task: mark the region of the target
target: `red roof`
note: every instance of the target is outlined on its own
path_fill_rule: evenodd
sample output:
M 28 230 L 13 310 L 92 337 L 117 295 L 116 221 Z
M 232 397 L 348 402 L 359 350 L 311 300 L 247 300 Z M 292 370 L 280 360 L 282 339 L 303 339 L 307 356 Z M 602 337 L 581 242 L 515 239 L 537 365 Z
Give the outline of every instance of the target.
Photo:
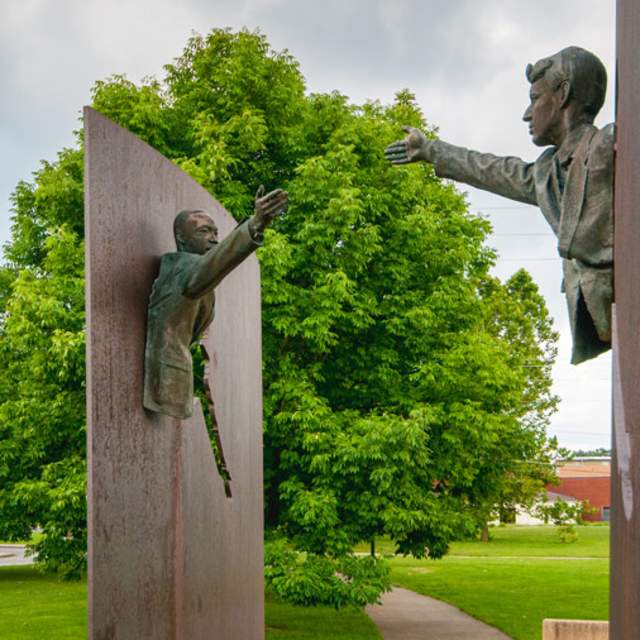
M 589 477 L 610 477 L 611 471 L 611 467 L 610 460 L 574 460 L 566 462 L 560 463 L 557 470 L 558 476 L 562 478 Z

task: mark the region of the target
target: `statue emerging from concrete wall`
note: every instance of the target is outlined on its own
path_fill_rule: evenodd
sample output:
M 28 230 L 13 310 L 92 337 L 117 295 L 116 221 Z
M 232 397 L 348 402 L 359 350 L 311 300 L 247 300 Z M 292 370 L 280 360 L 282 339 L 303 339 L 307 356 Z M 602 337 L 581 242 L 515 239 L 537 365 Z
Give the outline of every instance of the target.
M 423 161 L 433 164 L 438 176 L 455 180 L 525 203 L 539 206 L 558 239 L 558 250 L 563 259 L 563 290 L 566 296 L 573 339 L 572 363 L 577 364 L 608 350 L 611 344 L 611 308 L 613 293 L 613 180 L 614 124 L 599 130 L 592 123 L 604 102 L 607 78 L 603 63 L 593 54 L 578 47 L 569 47 L 526 68 L 526 77 L 531 84 L 529 105 L 523 115 L 535 146 L 549 146 L 534 163 L 528 163 L 514 157 L 499 157 L 451 145 L 439 140 L 430 140 L 418 129 L 406 128 L 409 136 L 390 145 L 385 152 L 387 159 L 395 165 Z
M 193 371 L 190 347 L 213 321 L 215 300 L 214 289 L 223 278 L 261 245 L 263 232 L 273 219 L 287 208 L 288 194 L 279 188 L 266 195 L 262 186 L 256 195 L 254 217 L 239 226 L 218 244 L 217 228 L 211 217 L 202 210 L 184 210 L 177 214 L 174 223 L 174 234 L 178 251 L 162 256 L 159 274 L 153 285 L 148 308 L 147 333 L 145 357 L 144 406 L 148 409 L 182 419 L 190 417 L 193 411 Z

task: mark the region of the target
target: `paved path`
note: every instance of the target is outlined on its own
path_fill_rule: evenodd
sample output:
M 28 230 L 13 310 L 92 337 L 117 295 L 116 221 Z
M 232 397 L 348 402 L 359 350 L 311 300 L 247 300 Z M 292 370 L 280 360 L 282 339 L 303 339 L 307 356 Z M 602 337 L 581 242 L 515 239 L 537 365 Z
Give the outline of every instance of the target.
M 475 619 L 453 606 L 402 588 L 396 588 L 382 596 L 382 605 L 373 605 L 366 608 L 367 613 L 377 626 L 385 640 L 512 640 L 509 636 L 486 624 Z
M 33 556 L 25 557 L 25 549 L 24 545 L 0 545 L 0 566 L 18 565 L 33 564 Z

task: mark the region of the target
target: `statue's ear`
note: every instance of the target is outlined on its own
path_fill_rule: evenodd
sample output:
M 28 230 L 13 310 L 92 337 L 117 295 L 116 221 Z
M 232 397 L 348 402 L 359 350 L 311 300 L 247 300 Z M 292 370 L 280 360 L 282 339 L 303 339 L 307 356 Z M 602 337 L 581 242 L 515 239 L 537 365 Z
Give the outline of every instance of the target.
M 570 81 L 568 79 L 564 79 L 560 84 L 557 90 L 560 92 L 560 107 L 565 108 L 569 103 L 570 99 L 572 95 L 572 89 Z

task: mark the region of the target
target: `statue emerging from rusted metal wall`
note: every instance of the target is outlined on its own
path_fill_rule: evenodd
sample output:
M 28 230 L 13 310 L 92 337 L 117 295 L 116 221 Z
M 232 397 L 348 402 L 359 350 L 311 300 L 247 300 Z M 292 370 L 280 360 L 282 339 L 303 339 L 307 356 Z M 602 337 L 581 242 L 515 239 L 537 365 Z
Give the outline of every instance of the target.
M 598 355 L 611 347 L 611 308 L 613 293 L 613 178 L 614 124 L 599 130 L 592 123 L 604 103 L 607 79 L 605 67 L 595 55 L 578 47 L 569 47 L 526 68 L 526 77 L 531 84 L 529 105 L 523 115 L 535 146 L 548 147 L 534 163 L 528 163 L 516 157 L 499 157 L 466 149 L 428 138 L 418 129 L 406 128 L 409 136 L 390 145 L 385 152 L 387 159 L 395 165 L 423 161 L 433 164 L 436 174 L 525 203 L 539 206 L 558 239 L 558 250 L 563 259 L 563 290 L 566 296 L 573 339 L 572 363 L 577 364 Z
M 263 232 L 275 217 L 284 211 L 287 205 L 287 193 L 278 188 L 265 196 L 261 186 L 255 199 L 255 215 L 232 231 L 222 242 L 218 243 L 218 230 L 212 218 L 205 211 L 190 209 L 181 211 L 175 217 L 173 231 L 178 251 L 165 254 L 162 258 L 158 276 L 153 285 L 148 309 L 145 363 L 144 406 L 148 409 L 182 419 L 190 417 L 193 411 L 193 371 L 190 345 L 196 342 L 213 320 L 215 301 L 214 289 L 223 278 L 261 245 Z
M 283 208 L 287 196 L 282 192 L 258 197 L 256 216 L 240 226 L 209 193 L 176 165 L 136 137 L 88 107 L 85 111 L 85 221 L 87 296 L 88 545 L 89 637 L 94 640 L 110 638 L 205 640 L 212 638 L 264 639 L 261 327 L 259 266 L 253 251 L 259 245 L 261 229 Z M 167 362 L 181 366 L 175 401 L 162 394 L 154 401 L 169 402 L 175 414 L 193 414 L 186 419 L 144 409 L 143 403 L 147 302 L 155 279 L 150 328 L 163 334 L 150 341 L 162 353 L 176 351 L 184 358 Z M 229 499 L 228 484 L 216 465 L 201 403 L 191 399 L 189 344 L 213 318 L 213 286 L 216 318 L 199 340 L 209 356 L 208 373 L 213 382 L 207 402 L 213 404 L 226 463 L 233 476 L 233 499 Z M 197 212 L 178 216 L 176 235 L 182 251 L 174 252 L 176 239 L 171 230 L 177 211 L 187 208 Z M 217 230 L 223 240 L 215 246 Z

